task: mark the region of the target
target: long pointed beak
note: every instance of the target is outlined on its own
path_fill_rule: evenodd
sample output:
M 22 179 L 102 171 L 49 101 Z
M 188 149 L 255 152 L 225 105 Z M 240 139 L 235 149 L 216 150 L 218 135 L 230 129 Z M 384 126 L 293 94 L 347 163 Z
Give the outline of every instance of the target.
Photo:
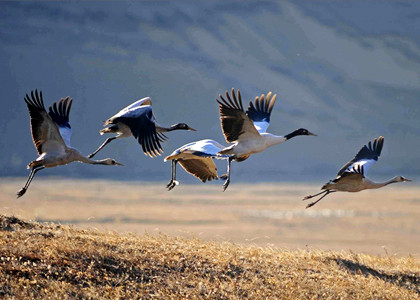
M 123 166 L 125 165 L 117 162 L 116 161 L 115 165 L 122 166 Z
M 188 127 L 188 130 L 193 131 L 197 131 L 197 130 L 190 127 Z
M 405 179 L 404 181 L 410 182 L 414 181 L 406 178 Z
M 316 136 L 318 135 L 311 132 L 308 132 L 308 135 Z

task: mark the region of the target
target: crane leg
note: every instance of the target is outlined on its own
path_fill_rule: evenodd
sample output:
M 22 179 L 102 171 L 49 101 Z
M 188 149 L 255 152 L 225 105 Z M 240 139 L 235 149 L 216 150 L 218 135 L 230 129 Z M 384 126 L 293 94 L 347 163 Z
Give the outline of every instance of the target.
M 179 185 L 179 183 L 180 182 L 176 181 L 176 165 L 178 161 L 179 160 L 174 159 L 173 161 L 172 159 L 172 176 L 171 180 L 167 185 L 168 191 L 172 190 L 176 185 Z
M 87 156 L 88 158 L 92 158 L 103 148 L 109 143 L 113 140 L 117 138 L 118 137 L 109 137 L 111 138 L 107 138 L 104 143 L 100 146 L 99 146 L 97 150 L 96 150 L 92 153 Z
M 327 191 L 322 191 L 319 193 L 314 195 L 310 195 L 306 196 L 302 199 L 302 201 L 310 199 L 326 192 Z
M 230 183 L 231 164 L 231 162 L 233 159 L 233 157 L 229 157 L 228 162 L 226 179 L 223 185 L 223 191 L 225 191 L 229 185 Z
M 31 172 L 25 185 L 22 189 L 17 192 L 17 198 L 19 198 L 25 194 L 35 174 L 40 170 L 44 169 L 44 167 L 43 166 L 40 166 L 32 168 Z
M 314 205 L 324 198 L 326 196 L 331 193 L 335 192 L 336 191 L 332 191 L 328 190 L 329 191 L 325 191 L 325 194 L 317 200 L 313 202 L 312 202 L 305 207 L 307 208 L 312 207 Z

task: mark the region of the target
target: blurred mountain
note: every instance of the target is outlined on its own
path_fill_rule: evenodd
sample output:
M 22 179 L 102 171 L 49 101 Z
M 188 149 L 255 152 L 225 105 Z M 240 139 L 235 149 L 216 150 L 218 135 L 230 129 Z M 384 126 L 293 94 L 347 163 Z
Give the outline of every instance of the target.
M 146 96 L 152 97 L 155 117 L 162 126 L 183 122 L 199 130 L 195 132 L 172 132 L 164 146 L 166 156 L 184 143 L 205 138 L 211 138 L 226 144 L 221 132 L 216 101 L 218 94 L 234 87 L 240 89 L 245 102 L 271 90 L 279 95 L 272 114 L 270 132 L 281 136 L 301 127 L 317 133 L 319 137 L 299 137 L 233 165 L 233 181 L 326 181 L 367 142 L 380 135 L 385 136 L 385 145 L 380 161 L 370 173 L 374 179 L 401 175 L 420 178 L 420 39 L 420 2 L 410 1 L 211 1 L 43 2 L 0 2 L 0 9 L 0 96 L 1 100 L 0 125 L 2 136 L 0 140 L 0 176 L 27 176 L 26 164 L 37 157 L 31 140 L 27 108 L 23 100 L 25 94 L 36 88 L 43 91 L 46 106 L 64 96 L 74 97 L 71 118 L 73 132 L 72 145 L 87 155 L 102 143 L 106 137 L 97 134 L 104 120 L 132 102 Z M 96 158 L 112 157 L 124 163 L 126 167 L 91 166 L 76 164 L 40 172 L 38 176 L 57 176 L 164 181 L 170 178 L 170 163 L 163 164 L 163 158 L 150 159 L 145 156 L 134 138 L 113 141 Z M 194 178 L 179 171 L 180 181 L 197 182 Z M 225 163 L 220 161 L 219 168 L 221 175 L 225 169 Z

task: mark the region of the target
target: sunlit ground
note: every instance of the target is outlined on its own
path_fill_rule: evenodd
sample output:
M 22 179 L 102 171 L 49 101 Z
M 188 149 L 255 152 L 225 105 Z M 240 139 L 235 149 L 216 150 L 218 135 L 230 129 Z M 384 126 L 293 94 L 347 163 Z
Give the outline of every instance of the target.
M 195 236 L 208 240 L 227 241 L 242 244 L 252 244 L 292 249 L 350 250 L 372 254 L 406 255 L 410 254 L 420 260 L 420 187 L 410 183 L 403 183 L 377 190 L 354 193 L 336 193 L 328 196 L 312 208 L 304 209 L 307 203 L 300 200 L 306 195 L 318 192 L 321 185 L 309 185 L 289 183 L 275 184 L 244 184 L 232 183 L 226 192 L 222 193 L 221 182 L 208 184 L 187 185 L 183 184 L 168 192 L 165 188 L 165 183 L 160 183 L 50 179 L 36 178 L 27 193 L 21 199 L 16 199 L 15 195 L 27 178 L 0 179 L 0 204 L 1 214 L 18 216 L 23 218 L 69 224 L 84 228 L 96 228 L 101 231 L 164 233 L 172 235 Z

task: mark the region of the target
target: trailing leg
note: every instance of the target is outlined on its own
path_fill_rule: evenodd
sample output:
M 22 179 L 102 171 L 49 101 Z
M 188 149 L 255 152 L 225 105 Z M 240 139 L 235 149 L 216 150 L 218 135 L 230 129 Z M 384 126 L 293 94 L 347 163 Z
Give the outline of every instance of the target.
M 107 138 L 104 143 L 100 146 L 99 147 L 99 148 L 92 153 L 87 156 L 88 158 L 92 158 L 93 157 L 103 148 L 109 143 L 113 140 L 117 138 L 118 137 L 109 137 L 111 138 Z
M 322 191 L 319 193 L 314 195 L 310 195 L 306 196 L 302 199 L 302 201 L 310 199 L 326 192 L 327 191 Z
M 326 196 L 331 193 L 336 192 L 334 191 L 327 190 L 326 192 L 325 190 L 325 194 L 317 200 L 313 202 L 312 202 L 305 207 L 307 208 L 312 207 L 314 205 L 324 198 Z
M 31 172 L 25 185 L 22 189 L 17 192 L 17 198 L 19 198 L 25 194 L 35 174 L 40 170 L 44 169 L 44 167 L 43 166 L 40 166 L 32 168 Z

